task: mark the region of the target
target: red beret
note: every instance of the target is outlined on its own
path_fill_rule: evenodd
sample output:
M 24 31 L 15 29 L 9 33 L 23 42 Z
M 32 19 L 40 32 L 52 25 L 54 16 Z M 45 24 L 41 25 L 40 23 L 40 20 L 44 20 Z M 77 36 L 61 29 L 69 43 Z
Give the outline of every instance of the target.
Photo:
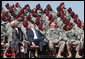
M 40 23 L 38 27 L 41 31 L 42 30 L 43 24 Z
M 74 18 L 78 18 L 78 14 L 76 14 L 72 17 Z
M 20 5 L 19 4 L 18 1 L 15 5 L 16 7 Z
M 54 18 L 52 14 L 51 14 L 47 17 L 49 17 L 49 19 Z
M 51 20 L 50 18 L 49 27 L 51 23 L 55 21 L 53 18 Z
M 5 20 L 6 19 L 4 15 L 2 15 L 1 18 L 3 20 Z
M 18 14 L 18 15 L 22 15 L 23 14 L 23 10 L 25 9 L 21 10 Z
M 5 12 L 4 16 L 5 15 L 7 18 L 9 16 L 8 12 Z
M 65 31 L 68 31 L 72 29 L 72 26 L 66 25 L 64 25 L 63 28 Z
M 61 14 L 58 10 L 57 15 L 59 18 L 61 15 Z
M 77 18 L 74 18 L 73 22 L 74 21 L 77 25 Z
M 45 12 L 49 10 L 45 8 L 44 11 Z
M 26 21 L 27 20 L 23 21 L 23 26 L 26 27 L 28 26 L 28 22 Z
M 30 4 L 27 4 L 26 3 L 25 8 L 30 6 L 28 5 Z
M 69 8 L 67 10 L 70 14 L 72 10 L 73 9 Z
M 55 18 L 51 18 L 49 24 L 49 25 L 56 20 L 53 19 Z
M 10 13 L 14 12 L 13 8 L 10 8 L 9 11 Z
M 36 8 L 35 8 L 31 10 L 32 13 L 36 13 Z
M 15 8 L 15 6 L 13 5 L 9 8 Z
M 57 8 L 57 11 L 60 11 L 61 9 L 61 7 L 59 5 Z
M 60 6 L 64 5 L 64 3 L 63 1 L 60 5 Z
M 51 9 L 51 7 L 49 3 L 46 7 L 47 9 Z
M 16 19 L 20 17 L 20 15 L 16 15 Z
M 49 10 L 44 13 L 48 16 L 49 14 Z
M 36 17 L 38 15 L 36 13 L 32 13 L 32 16 Z
M 70 21 L 71 20 L 65 19 L 66 20 L 62 22 L 64 22 L 64 24 L 69 25 Z
M 60 11 L 61 14 L 64 15 L 65 15 L 65 12 L 64 11 Z
M 23 16 L 21 16 L 21 20 L 24 21 L 25 17 Z
M 77 22 L 78 27 L 81 27 L 82 22 L 81 21 L 79 18 Z
M 37 14 L 37 17 L 41 17 L 42 16 Z
M 39 25 L 41 21 L 40 17 L 36 17 L 36 25 Z
M 7 21 L 11 22 L 11 17 L 10 15 L 7 19 Z
M 40 4 L 37 4 L 36 7 L 36 9 L 40 9 L 41 5 L 40 7 Z
M 5 6 L 7 8 L 11 7 L 10 6 L 8 2 Z
M 76 14 L 74 12 L 71 12 L 71 17 L 72 17 Z
M 30 30 L 28 29 L 30 28 L 26 27 L 26 31 Z
M 65 16 L 66 15 L 61 15 L 60 17 L 63 21 L 63 19 Z
M 26 18 L 27 20 L 31 20 L 31 16 L 29 14 Z

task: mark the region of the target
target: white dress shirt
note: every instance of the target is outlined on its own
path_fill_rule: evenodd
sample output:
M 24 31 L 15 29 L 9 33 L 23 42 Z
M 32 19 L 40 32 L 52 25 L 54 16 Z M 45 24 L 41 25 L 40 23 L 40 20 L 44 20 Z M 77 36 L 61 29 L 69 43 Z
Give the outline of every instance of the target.
M 35 31 L 35 29 L 30 29 L 33 31 L 34 35 L 34 39 L 38 39 L 37 35 Z

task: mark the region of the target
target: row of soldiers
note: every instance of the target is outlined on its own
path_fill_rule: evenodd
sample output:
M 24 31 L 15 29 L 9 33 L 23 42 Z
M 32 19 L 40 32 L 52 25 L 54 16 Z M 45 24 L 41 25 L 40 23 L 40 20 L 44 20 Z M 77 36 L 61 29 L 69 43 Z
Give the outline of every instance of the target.
M 65 44 L 67 45 L 67 49 L 69 54 L 68 57 L 71 57 L 72 55 L 70 50 L 70 46 L 69 43 L 72 44 L 76 45 L 76 56 L 77 58 L 82 56 L 79 55 L 79 49 L 82 49 L 83 48 L 84 40 L 84 25 L 78 17 L 78 15 L 73 12 L 71 8 L 66 9 L 65 6 L 66 5 L 62 2 L 56 9 L 57 9 L 57 13 L 53 11 L 52 7 L 48 4 L 44 10 L 42 8 L 40 4 L 37 4 L 35 8 L 34 9 L 30 9 L 30 6 L 27 4 L 22 8 L 19 3 L 17 3 L 14 5 L 10 6 L 8 2 L 6 5 L 5 5 L 7 9 L 7 10 L 6 12 L 2 6 L 1 13 L 1 40 L 2 38 L 1 43 L 6 43 L 7 45 L 5 46 L 9 46 L 7 48 L 9 47 L 10 43 L 12 40 L 12 28 L 10 24 L 13 20 L 17 20 L 19 25 L 17 26 L 20 27 L 23 32 L 25 36 L 26 41 L 27 39 L 26 31 L 28 31 L 30 27 L 29 25 L 32 21 L 33 22 L 37 25 L 34 27 L 40 31 L 40 32 L 44 34 L 49 41 L 49 46 L 52 51 L 54 48 L 53 43 L 56 43 L 56 41 L 59 45 L 59 49 L 57 57 L 64 57 L 62 56 L 61 55 L 61 54 L 64 48 Z

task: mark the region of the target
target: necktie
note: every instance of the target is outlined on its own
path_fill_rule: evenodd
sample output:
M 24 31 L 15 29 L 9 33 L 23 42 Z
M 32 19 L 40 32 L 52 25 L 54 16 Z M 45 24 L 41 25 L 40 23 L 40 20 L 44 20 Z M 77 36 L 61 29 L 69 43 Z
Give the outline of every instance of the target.
M 37 36 L 38 39 L 38 36 L 39 38 L 38 33 L 35 29 L 35 32 Z

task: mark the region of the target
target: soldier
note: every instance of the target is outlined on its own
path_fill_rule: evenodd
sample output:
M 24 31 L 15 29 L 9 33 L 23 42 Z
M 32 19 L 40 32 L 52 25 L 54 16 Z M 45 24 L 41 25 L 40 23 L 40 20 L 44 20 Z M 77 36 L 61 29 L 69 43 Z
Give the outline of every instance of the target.
M 59 49 L 58 53 L 57 58 L 63 58 L 63 56 L 61 56 L 61 54 L 64 48 L 65 44 L 65 42 L 63 41 L 61 41 L 61 36 L 60 38 L 61 34 L 60 29 L 58 27 L 56 30 L 55 26 L 55 22 L 51 22 L 50 25 L 50 29 L 47 31 L 46 36 L 49 41 L 49 46 L 51 49 L 55 49 L 54 48 L 53 44 L 56 43 L 60 44 L 59 45 Z
M 71 46 L 70 45 L 72 45 L 72 44 L 76 46 L 76 56 L 75 56 L 76 58 L 81 58 L 81 56 L 79 55 L 79 49 L 80 49 L 80 37 L 77 31 L 74 29 L 74 27 L 70 30 L 66 32 L 66 35 L 68 39 L 68 42 L 67 42 L 67 49 L 68 49 L 69 56 L 68 57 L 71 57 L 72 55 L 70 51 L 70 48 Z M 68 43 L 70 43 L 68 44 Z M 69 44 L 71 44 L 69 45 Z
M 10 23 L 12 20 L 13 19 L 9 17 L 11 17 L 10 15 L 7 19 L 8 22 L 5 29 L 6 29 L 6 33 L 7 39 L 6 37 L 7 42 L 5 44 L 6 49 L 5 49 L 3 57 L 6 57 L 6 53 L 8 49 L 10 46 L 10 44 L 12 40 L 12 29 L 10 25 Z
M 21 7 L 19 3 L 18 2 L 15 4 L 16 10 L 16 14 L 18 14 L 18 13 L 21 9 Z

